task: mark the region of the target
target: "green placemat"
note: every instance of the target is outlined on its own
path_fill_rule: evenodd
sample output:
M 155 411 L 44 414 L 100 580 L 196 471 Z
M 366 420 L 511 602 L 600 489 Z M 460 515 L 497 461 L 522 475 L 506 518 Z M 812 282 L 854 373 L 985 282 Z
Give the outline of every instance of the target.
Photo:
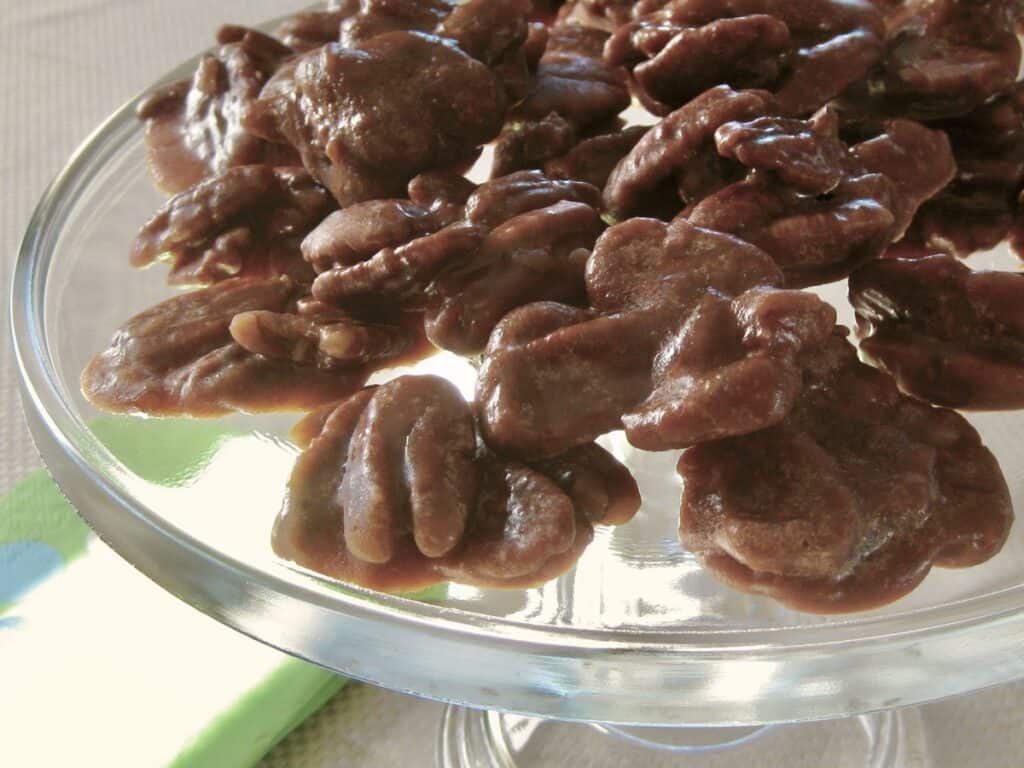
M 233 702 L 201 729 L 167 765 L 177 768 L 245 768 L 254 764 L 295 727 L 320 708 L 346 683 L 344 678 L 281 653 L 279 666 L 239 692 Z M 36 471 L 19 483 L 0 503 L 0 614 L 7 613 L 7 620 L 0 627 L 5 632 L 19 632 L 18 600 L 41 582 L 56 575 L 72 560 L 87 553 L 91 533 L 45 471 Z M 91 426 L 98 438 L 135 473 L 151 482 L 169 486 L 182 485 L 203 468 L 223 441 L 239 434 L 213 422 L 106 417 L 98 420 Z M 170 659 L 164 663 L 188 665 L 190 659 Z M 231 666 L 233 660 L 228 655 L 217 663 Z M 135 701 L 128 705 L 145 709 L 146 701 Z M 237 643 L 255 642 L 239 634 Z M 125 669 L 126 676 L 138 674 L 137 670 Z M 88 757 L 83 755 L 83 764 L 93 764 Z M 103 599 L 116 599 L 116 595 L 105 594 Z M 111 691 L 116 691 L 116 681 L 111 681 Z

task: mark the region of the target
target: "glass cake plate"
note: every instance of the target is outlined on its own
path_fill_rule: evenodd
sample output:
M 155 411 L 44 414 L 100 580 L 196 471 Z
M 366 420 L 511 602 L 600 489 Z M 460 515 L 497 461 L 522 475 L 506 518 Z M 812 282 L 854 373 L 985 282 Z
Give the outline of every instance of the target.
M 911 705 L 1024 677 L 1024 525 L 1016 525 L 1003 551 L 988 563 L 966 571 L 935 570 L 913 594 L 887 607 L 853 615 L 821 616 L 800 613 L 723 586 L 680 547 L 676 536 L 679 484 L 674 468 L 678 454 L 635 451 L 616 433 L 601 441 L 635 472 L 645 503 L 633 523 L 601 530 L 574 570 L 540 588 L 510 592 L 451 585 L 422 599 L 388 595 L 333 582 L 282 561 L 270 550 L 270 532 L 296 451 L 285 436 L 298 415 L 246 416 L 177 424 L 191 461 L 157 473 L 124 462 L 101 442 L 97 426 L 105 417 L 84 401 L 77 382 L 83 366 L 127 317 L 170 295 L 162 268 L 134 272 L 126 261 L 133 234 L 163 200 L 148 178 L 140 128 L 130 103 L 111 117 L 83 145 L 41 200 L 25 236 L 12 283 L 11 321 L 27 420 L 43 458 L 65 494 L 103 539 L 142 572 L 189 604 L 258 640 L 350 676 L 403 692 L 479 708 L 518 713 L 515 722 L 454 710 L 448 714 L 447 762 L 448 749 L 469 749 L 473 728 L 487 742 L 542 725 L 537 718 L 625 725 L 745 727 L 723 740 L 743 747 L 754 725 L 856 716 Z M 1017 509 L 1024 510 L 1024 413 L 988 413 L 969 416 L 1003 466 Z M 474 371 L 464 360 L 442 353 L 414 367 L 445 375 L 470 395 Z M 995 252 L 972 259 L 975 266 L 1020 267 L 1008 252 Z M 850 323 L 844 283 L 821 289 Z M 616 726 L 601 726 L 627 740 L 665 742 Z M 191 62 L 167 78 L 176 80 L 191 70 Z M 146 440 L 146 422 L 140 419 L 139 440 Z

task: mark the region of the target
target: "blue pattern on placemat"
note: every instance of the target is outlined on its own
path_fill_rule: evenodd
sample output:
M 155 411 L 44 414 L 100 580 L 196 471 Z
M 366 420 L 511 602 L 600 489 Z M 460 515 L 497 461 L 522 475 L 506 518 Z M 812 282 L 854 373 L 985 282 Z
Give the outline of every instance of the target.
M 27 591 L 63 566 L 64 562 L 62 556 L 53 546 L 37 541 L 15 541 L 0 544 L 0 604 L 13 602 Z

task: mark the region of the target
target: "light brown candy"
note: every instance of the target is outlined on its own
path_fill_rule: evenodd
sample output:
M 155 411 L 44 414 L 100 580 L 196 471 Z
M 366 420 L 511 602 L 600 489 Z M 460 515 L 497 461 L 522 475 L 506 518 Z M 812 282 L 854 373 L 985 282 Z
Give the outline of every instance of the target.
M 235 315 L 228 328 L 234 341 L 249 352 L 270 359 L 327 370 L 352 369 L 372 361 L 397 357 L 409 347 L 410 342 L 400 328 L 363 323 L 346 318 L 328 316 L 323 318 L 299 314 L 252 310 Z
M 797 358 L 803 350 L 818 347 L 830 338 L 836 319 L 835 310 L 810 293 L 752 288 L 731 301 L 710 294 L 698 305 L 679 332 L 662 348 L 653 368 L 654 391 L 641 403 L 621 417 L 629 443 L 646 450 L 667 450 L 752 432 L 778 424 L 792 410 L 802 393 L 803 384 Z
M 534 80 L 524 99 L 511 112 L 517 118 L 540 120 L 554 111 L 578 129 L 601 123 L 615 117 L 629 105 L 630 98 L 625 82 L 625 74 L 619 68 L 607 65 L 601 58 L 601 50 L 608 34 L 596 29 L 572 25 L 557 25 L 550 28 L 547 46 L 539 62 Z
M 505 461 L 477 448 L 472 411 L 450 384 L 436 377 L 403 376 L 378 388 L 369 388 L 331 408 L 311 414 L 298 428 L 305 446 L 292 474 L 287 501 L 275 526 L 273 544 L 280 555 L 326 575 L 384 590 L 407 590 L 450 579 L 469 584 L 507 588 L 531 586 L 561 574 L 577 560 L 592 537 L 592 523 L 621 524 L 633 516 L 640 504 L 637 488 L 625 468 L 597 446 L 586 446 L 537 467 Z
M 743 121 L 769 114 L 775 109 L 770 94 L 753 91 L 737 92 L 726 86 L 720 86 L 706 92 L 660 121 L 647 132 L 624 158 L 614 168 L 603 191 L 603 201 L 606 209 L 618 219 L 623 219 L 643 209 L 646 201 L 659 185 L 698 160 L 701 154 L 714 152 L 714 132 L 721 126 L 733 121 Z M 682 205 L 677 200 L 677 210 Z
M 1012 87 L 1017 77 L 1021 58 L 1021 49 L 1014 26 L 1020 14 L 1016 0 L 909 0 L 890 16 L 886 51 L 882 66 L 848 95 L 849 100 L 861 108 L 888 115 L 928 120 L 965 114 Z
M 362 368 L 340 371 L 326 371 L 271 359 L 248 351 L 233 341 L 229 328 L 233 317 L 251 311 L 283 312 L 292 306 L 300 290 L 291 280 L 283 277 L 264 279 L 231 279 L 201 290 L 176 296 L 132 318 L 114 335 L 109 349 L 93 358 L 81 376 L 82 391 L 97 407 L 114 412 L 139 412 L 156 415 L 214 416 L 233 411 L 305 410 L 344 397 L 362 385 L 370 372 Z
M 850 299 L 856 312 L 864 359 L 891 374 L 904 391 L 937 404 L 964 409 L 1003 409 L 1024 408 L 1024 276 L 1010 272 L 973 271 L 949 255 L 935 255 L 914 259 L 883 259 L 862 267 L 850 277 Z
M 139 103 L 137 113 L 146 126 L 147 159 L 157 186 L 169 193 L 178 193 L 193 186 L 208 176 L 221 173 L 234 166 L 267 163 L 273 165 L 296 165 L 297 158 L 293 150 L 267 142 L 244 126 L 243 116 L 249 105 L 257 99 L 264 85 L 287 57 L 292 56 L 292 50 L 271 37 L 255 30 L 226 25 L 218 33 L 219 47 L 215 53 L 203 54 L 191 79 L 160 88 Z
M 132 246 L 131 263 L 138 268 L 157 262 L 167 262 L 169 267 L 168 282 L 177 285 L 207 285 L 232 277 L 268 277 L 286 275 L 300 281 L 312 280 L 312 271 L 302 257 L 300 242 L 334 207 L 333 198 L 300 167 L 272 167 L 268 165 L 250 165 L 229 168 L 172 197 L 140 230 Z
M 306 53 L 276 75 L 247 114 L 246 126 L 270 139 L 283 138 L 297 148 L 308 171 L 329 189 L 343 207 L 362 201 L 401 194 L 411 178 L 424 171 L 442 168 L 473 158 L 481 146 L 498 134 L 504 121 L 505 98 L 501 83 L 488 68 L 461 51 L 452 41 L 419 32 L 393 31 L 360 40 L 351 49 L 335 43 Z
M 1013 516 L 1008 489 L 996 462 L 971 426 L 956 413 L 933 408 L 901 395 L 890 378 L 858 362 L 853 347 L 838 333 L 828 345 L 802 355 L 804 390 L 794 410 L 780 425 L 751 434 L 698 445 L 685 453 L 677 466 L 684 484 L 679 530 L 683 545 L 698 555 L 705 567 L 727 583 L 802 610 L 831 613 L 870 609 L 897 599 L 918 585 L 933 564 L 948 567 L 972 566 L 993 557 L 1005 541 Z
M 542 168 L 545 162 L 566 153 L 575 143 L 575 131 L 573 126 L 554 112 L 539 121 L 515 122 L 505 127 L 495 142 L 494 159 L 490 177 L 497 178 L 520 170 Z
M 683 447 L 707 439 L 759 429 L 784 417 L 800 391 L 794 356 L 826 339 L 835 321 L 834 311 L 811 294 L 770 290 L 782 277 L 766 253 L 730 236 L 698 229 L 681 219 L 670 226 L 656 220 L 632 219 L 609 229 L 599 240 L 586 268 L 591 311 L 550 303 L 532 304 L 512 312 L 497 325 L 488 344 L 477 380 L 477 407 L 483 438 L 498 452 L 523 458 L 550 457 L 614 429 L 625 428 L 629 439 L 640 447 L 659 449 Z
M 647 107 L 656 113 L 666 114 L 714 86 L 725 84 L 738 88 L 767 88 L 775 93 L 783 115 L 800 116 L 814 112 L 868 72 L 883 56 L 884 25 L 881 13 L 865 0 L 675 0 L 618 28 L 606 46 L 605 59 L 610 63 L 631 65 L 635 84 Z
M 492 230 L 483 241 L 476 257 L 439 275 L 428 288 L 425 325 L 427 336 L 438 346 L 464 355 L 481 351 L 496 324 L 512 309 L 531 302 L 548 300 L 581 303 L 585 298 L 583 275 L 586 259 L 604 225 L 595 209 L 583 203 L 563 201 L 553 205 L 519 214 Z

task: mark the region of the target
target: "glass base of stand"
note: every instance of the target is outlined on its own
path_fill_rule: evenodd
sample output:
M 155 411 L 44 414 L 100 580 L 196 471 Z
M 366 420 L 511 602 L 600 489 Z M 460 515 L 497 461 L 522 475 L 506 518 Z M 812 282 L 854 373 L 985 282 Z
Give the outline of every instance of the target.
M 920 712 L 914 709 L 892 711 L 833 721 L 754 727 L 703 728 L 648 728 L 562 722 L 449 706 L 443 717 L 437 751 L 437 768 L 524 768 L 574 765 L 598 768 L 642 765 L 646 768 L 722 768 L 768 764 L 799 768 L 925 768 L 932 768 Z

